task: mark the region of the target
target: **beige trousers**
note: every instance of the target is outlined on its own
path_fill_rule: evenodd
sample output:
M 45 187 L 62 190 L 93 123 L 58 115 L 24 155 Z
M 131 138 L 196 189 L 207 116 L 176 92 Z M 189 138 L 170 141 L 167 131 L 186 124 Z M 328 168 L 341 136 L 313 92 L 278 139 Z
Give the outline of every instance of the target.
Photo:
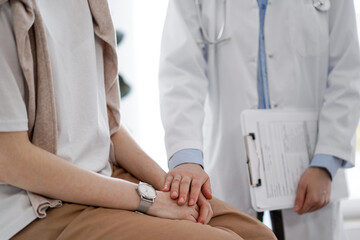
M 213 209 L 214 215 L 209 224 L 205 225 L 184 220 L 172 220 L 159 218 L 147 215 L 140 214 L 130 211 L 89 206 L 70 203 L 65 203 L 62 207 L 49 210 L 46 218 L 35 220 L 12 238 L 17 240 L 22 239 L 52 240 L 53 239 L 108 239 L 141 240 L 204 240 L 217 239 L 221 240 L 230 239 L 254 239 L 265 240 L 276 239 L 271 230 L 256 219 L 239 211 L 223 202 L 216 199 L 210 201 Z M 111 176 L 134 182 L 139 181 L 121 168 L 113 167 L 113 175 Z

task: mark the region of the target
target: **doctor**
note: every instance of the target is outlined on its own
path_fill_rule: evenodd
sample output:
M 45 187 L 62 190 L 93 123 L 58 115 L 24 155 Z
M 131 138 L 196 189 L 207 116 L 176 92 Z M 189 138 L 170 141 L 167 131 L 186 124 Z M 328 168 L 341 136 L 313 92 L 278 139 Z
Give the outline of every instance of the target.
M 316 109 L 319 113 L 319 130 L 315 154 L 310 166 L 300 180 L 294 209 L 288 209 L 272 216 L 278 239 L 345 239 L 339 207 L 339 202 L 329 202 L 332 180 L 337 178 L 345 184 L 343 172 L 337 169 L 354 166 L 354 136 L 359 117 L 360 101 L 360 61 L 353 0 L 249 0 L 245 1 L 229 0 L 209 0 L 205 1 L 189 0 L 170 0 L 163 36 L 160 73 L 160 95 L 162 119 L 165 130 L 165 139 L 170 171 L 164 191 L 171 191 L 171 195 L 180 205 L 185 203 L 185 199 L 189 196 L 189 204 L 196 202 L 200 193 L 210 199 L 214 195 L 244 211 L 255 216 L 256 212 L 251 208 L 244 143 L 240 130 L 240 113 L 245 109 L 265 108 L 270 109 Z

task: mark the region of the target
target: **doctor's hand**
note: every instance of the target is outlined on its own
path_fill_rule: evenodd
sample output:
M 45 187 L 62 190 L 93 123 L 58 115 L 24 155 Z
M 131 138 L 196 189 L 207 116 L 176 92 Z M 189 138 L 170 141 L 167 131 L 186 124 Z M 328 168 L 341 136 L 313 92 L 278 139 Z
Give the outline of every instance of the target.
M 166 192 L 170 191 L 170 195 L 172 199 L 178 199 L 178 204 L 182 205 L 186 203 L 188 199 L 188 205 L 191 206 L 195 205 L 198 201 L 200 193 L 204 195 L 207 200 L 212 198 L 210 182 L 209 176 L 207 174 L 200 165 L 196 164 L 186 163 L 187 164 L 182 164 L 169 171 L 165 178 L 165 182 L 164 186 L 163 191 Z M 189 194 L 189 200 L 188 198 Z
M 328 204 L 330 200 L 331 186 L 331 178 L 329 174 L 325 169 L 318 167 L 309 167 L 302 176 L 299 182 L 297 191 L 297 195 L 295 200 L 295 204 L 294 211 L 301 215 L 302 214 L 315 211 L 322 208 Z

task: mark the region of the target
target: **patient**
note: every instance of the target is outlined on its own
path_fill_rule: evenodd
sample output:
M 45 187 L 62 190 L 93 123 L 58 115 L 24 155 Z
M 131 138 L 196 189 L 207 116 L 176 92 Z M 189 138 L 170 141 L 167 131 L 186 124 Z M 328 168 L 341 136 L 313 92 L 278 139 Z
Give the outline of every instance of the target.
M 276 239 L 271 231 L 257 220 L 215 199 L 209 201 L 201 194 L 195 204 L 178 205 L 176 201 L 171 199 L 169 192 L 162 192 L 166 173 L 143 152 L 121 124 L 119 111 L 120 103 L 115 47 L 114 30 L 106 0 L 0 0 L 0 186 L 0 239 L 192 239 Z

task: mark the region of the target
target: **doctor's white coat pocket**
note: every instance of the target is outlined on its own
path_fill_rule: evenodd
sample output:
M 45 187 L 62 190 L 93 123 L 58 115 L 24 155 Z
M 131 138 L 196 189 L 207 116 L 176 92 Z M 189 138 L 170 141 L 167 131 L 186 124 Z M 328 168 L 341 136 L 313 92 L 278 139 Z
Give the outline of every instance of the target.
M 329 46 L 329 10 L 331 5 L 329 0 L 296 0 L 291 2 L 289 7 L 290 37 L 291 45 L 295 52 L 300 55 L 305 57 L 308 56 L 314 56 L 321 55 L 321 53 L 326 53 Z

